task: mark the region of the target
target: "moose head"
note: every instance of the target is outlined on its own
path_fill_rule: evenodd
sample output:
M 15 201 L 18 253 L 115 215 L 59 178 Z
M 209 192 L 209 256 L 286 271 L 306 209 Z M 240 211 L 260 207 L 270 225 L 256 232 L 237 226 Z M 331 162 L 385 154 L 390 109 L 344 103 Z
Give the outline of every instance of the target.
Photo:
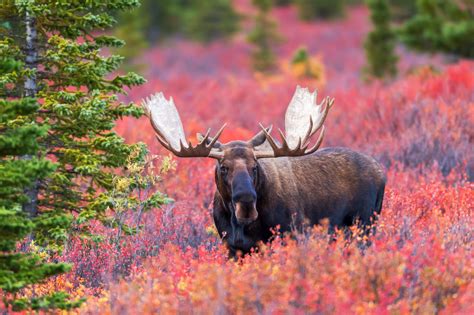
M 243 226 L 250 224 L 258 218 L 257 204 L 261 187 L 264 180 L 260 165 L 259 160 L 283 157 L 295 157 L 308 155 L 318 150 L 324 136 L 324 122 L 329 110 L 334 103 L 334 99 L 327 97 L 320 104 L 316 104 L 317 93 L 298 86 L 294 95 L 287 109 L 285 117 L 285 133 L 279 129 L 280 141 L 275 140 L 271 134 L 271 126 L 266 128 L 260 123 L 261 131 L 251 139 L 247 141 L 233 141 L 224 144 L 217 141 L 225 128 L 225 123 L 214 136 L 210 137 L 210 129 L 203 135 L 197 134 L 198 142 L 195 146 L 186 139 L 182 123 L 172 97 L 168 101 L 162 93 L 158 93 L 143 101 L 143 106 L 156 133 L 157 140 L 168 150 L 178 157 L 189 158 L 207 157 L 217 160 L 215 175 L 217 191 L 232 211 L 232 219 L 236 225 Z M 312 137 L 319 131 L 319 136 L 312 147 L 310 144 Z

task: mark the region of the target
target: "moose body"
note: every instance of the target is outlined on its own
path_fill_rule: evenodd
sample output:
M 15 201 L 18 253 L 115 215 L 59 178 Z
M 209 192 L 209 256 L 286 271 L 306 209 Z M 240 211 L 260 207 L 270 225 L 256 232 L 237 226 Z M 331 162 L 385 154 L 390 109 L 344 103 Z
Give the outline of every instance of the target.
M 257 218 L 248 224 L 241 224 L 236 215 L 235 203 L 226 191 L 219 172 L 219 166 L 216 167 L 216 179 L 217 189 L 214 199 L 213 219 L 220 235 L 234 255 L 237 250 L 247 254 L 259 241 L 267 241 L 272 235 L 271 230 L 278 226 L 282 233 L 305 226 L 317 224 L 323 219 L 328 219 L 330 228 L 350 226 L 358 221 L 363 225 L 370 225 L 375 212 L 380 214 L 385 184 L 385 175 L 380 165 L 371 157 L 343 148 L 327 148 L 302 157 L 285 157 L 259 160 L 255 182 L 256 204 Z M 237 145 L 228 150 L 230 155 L 246 152 Z M 253 176 L 241 168 L 240 179 Z M 244 153 L 240 158 L 249 164 Z M 231 156 L 234 161 L 239 157 Z M 250 186 L 249 193 L 252 194 Z M 245 213 L 240 215 L 246 217 Z
M 327 96 L 320 105 L 316 104 L 317 93 L 298 87 L 287 109 L 285 117 L 285 133 L 280 130 L 281 144 L 271 136 L 271 127 L 265 128 L 249 141 L 234 141 L 223 144 L 218 141 L 225 125 L 211 138 L 208 131 L 205 136 L 198 134 L 199 143 L 194 147 L 186 138 L 179 115 L 172 99 L 166 100 L 162 93 L 155 94 L 144 102 L 144 106 L 151 123 L 156 132 L 157 140 L 167 149 L 179 157 L 206 157 L 216 159 L 217 163 L 215 174 L 216 190 L 213 215 L 218 232 L 233 254 L 239 251 L 247 253 L 260 241 L 267 241 L 272 235 L 271 229 L 279 227 L 280 231 L 289 231 L 293 228 L 300 229 L 305 226 L 317 224 L 323 219 L 328 218 L 330 229 L 353 225 L 357 220 L 367 232 L 374 214 L 380 214 L 386 180 L 382 167 L 371 157 L 343 148 L 328 148 L 317 151 L 324 137 L 324 122 L 334 101 Z M 314 145 L 310 147 L 311 137 L 319 131 L 319 136 Z

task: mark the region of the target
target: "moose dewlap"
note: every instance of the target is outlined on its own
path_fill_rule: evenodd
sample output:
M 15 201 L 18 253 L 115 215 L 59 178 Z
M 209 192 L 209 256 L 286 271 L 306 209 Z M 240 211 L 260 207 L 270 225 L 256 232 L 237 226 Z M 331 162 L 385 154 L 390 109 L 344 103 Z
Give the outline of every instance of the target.
M 318 150 L 324 137 L 324 122 L 331 107 L 335 100 L 327 97 L 317 105 L 317 93 L 298 86 L 285 114 L 285 132 L 279 130 L 281 141 L 276 141 L 271 134 L 271 127 L 265 128 L 261 125 L 261 131 L 248 141 L 233 141 L 224 144 L 217 141 L 225 125 L 211 138 L 209 129 L 205 135 L 198 134 L 199 143 L 194 146 L 186 139 L 181 120 L 172 99 L 168 101 L 161 92 L 142 102 L 159 141 L 167 150 L 179 157 L 205 157 L 217 159 L 215 171 L 216 192 L 214 198 L 213 218 L 218 232 L 233 255 L 238 251 L 247 253 L 261 241 L 267 241 L 272 235 L 271 230 L 278 225 L 283 233 L 294 228 L 301 228 L 305 223 L 317 224 L 324 219 L 328 219 L 330 228 L 351 226 L 357 222 L 365 228 L 371 224 L 375 214 L 379 214 L 381 210 L 386 180 L 384 172 L 380 164 L 372 158 L 346 148 L 327 148 Z M 310 146 L 311 139 L 319 131 L 319 135 L 314 145 Z

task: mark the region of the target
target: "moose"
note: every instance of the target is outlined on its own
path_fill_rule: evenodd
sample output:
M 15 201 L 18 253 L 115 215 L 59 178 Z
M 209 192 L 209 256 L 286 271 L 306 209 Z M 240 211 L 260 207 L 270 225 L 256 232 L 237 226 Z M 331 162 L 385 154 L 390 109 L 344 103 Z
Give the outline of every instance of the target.
M 194 146 L 186 139 L 181 120 L 172 98 L 168 101 L 162 93 L 155 94 L 142 102 L 160 144 L 179 158 L 205 157 L 216 159 L 215 176 L 216 189 L 213 207 L 213 220 L 220 236 L 229 249 L 231 255 L 248 253 L 261 242 L 271 239 L 273 229 L 278 226 L 281 232 L 289 232 L 296 228 L 320 223 L 324 219 L 329 221 L 329 231 L 357 224 L 369 231 L 374 219 L 381 212 L 386 178 L 382 167 L 374 158 L 345 148 L 325 148 L 318 151 L 324 136 L 324 122 L 335 100 L 327 97 L 317 105 L 317 92 L 310 93 L 308 89 L 298 86 L 287 108 L 285 116 L 285 132 L 279 130 L 281 140 L 277 141 L 271 134 L 271 126 L 266 128 L 260 123 L 261 131 L 248 141 L 232 141 L 224 144 L 218 141 L 225 125 L 211 138 L 209 129 L 205 135 L 197 134 L 198 144 Z M 319 130 L 319 136 L 311 147 L 312 138 Z

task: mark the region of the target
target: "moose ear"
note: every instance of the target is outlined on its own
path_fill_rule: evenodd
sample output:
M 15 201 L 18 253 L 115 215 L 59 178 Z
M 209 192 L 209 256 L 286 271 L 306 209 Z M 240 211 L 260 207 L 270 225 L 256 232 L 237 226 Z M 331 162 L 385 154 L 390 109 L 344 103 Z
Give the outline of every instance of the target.
M 204 139 L 204 135 L 200 134 L 202 133 L 197 133 L 196 136 L 200 144 Z M 216 141 L 213 146 L 213 148 L 218 149 L 220 149 L 222 147 L 222 143 L 221 143 L 218 141 Z M 208 137 L 207 142 L 206 140 L 206 145 L 209 145 L 213 139 L 214 138 Z
M 263 144 L 266 140 L 266 136 L 263 130 L 262 130 L 249 141 L 249 144 L 254 148 Z M 272 125 L 268 126 L 270 127 L 265 128 L 268 133 L 270 133 L 272 129 Z

